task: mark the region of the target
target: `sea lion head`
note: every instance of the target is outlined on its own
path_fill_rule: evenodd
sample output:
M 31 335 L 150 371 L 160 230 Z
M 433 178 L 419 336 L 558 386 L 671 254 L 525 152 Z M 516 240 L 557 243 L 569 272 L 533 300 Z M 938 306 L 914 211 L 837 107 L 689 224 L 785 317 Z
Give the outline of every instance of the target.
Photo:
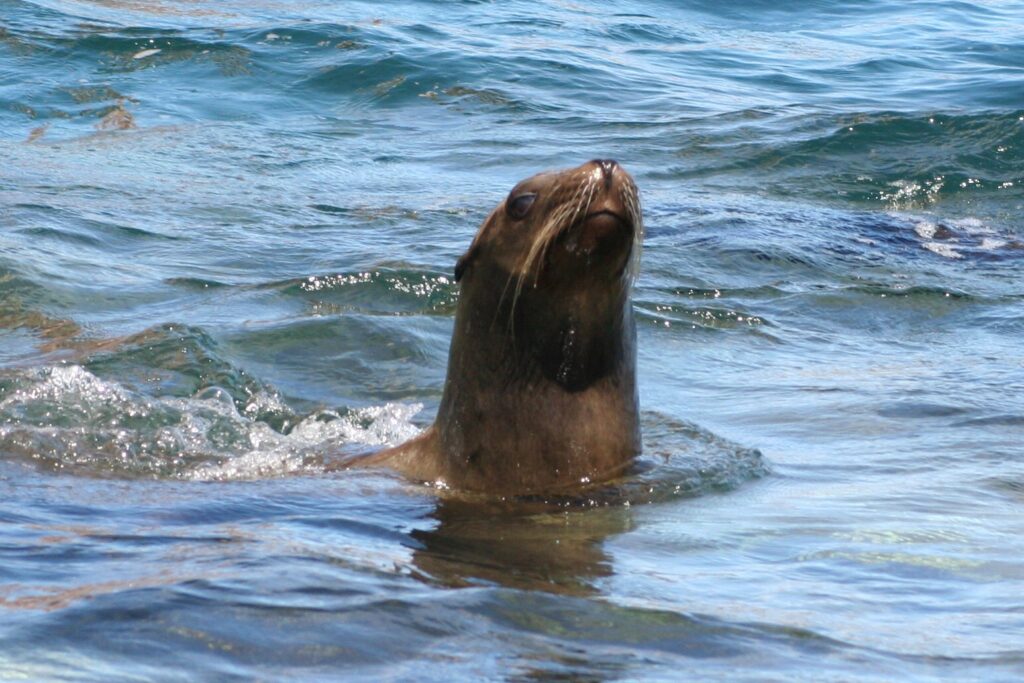
M 514 297 L 526 287 L 543 287 L 549 291 L 562 287 L 593 287 L 600 281 L 632 280 L 637 272 L 643 228 L 638 190 L 631 176 L 615 160 L 597 159 L 570 169 L 539 173 L 518 183 L 483 223 L 469 249 L 456 265 L 456 279 L 470 278 L 481 261 L 508 275 Z
M 638 267 L 643 228 L 638 188 L 630 175 L 614 160 L 597 159 L 568 170 L 542 172 L 518 183 L 482 224 L 466 254 L 459 260 L 455 273 L 462 286 L 456 336 L 462 331 L 481 341 L 484 328 L 489 328 L 488 344 L 503 353 L 502 359 L 512 381 L 528 380 L 536 371 L 570 391 L 579 391 L 615 371 L 632 352 L 633 327 L 629 297 Z

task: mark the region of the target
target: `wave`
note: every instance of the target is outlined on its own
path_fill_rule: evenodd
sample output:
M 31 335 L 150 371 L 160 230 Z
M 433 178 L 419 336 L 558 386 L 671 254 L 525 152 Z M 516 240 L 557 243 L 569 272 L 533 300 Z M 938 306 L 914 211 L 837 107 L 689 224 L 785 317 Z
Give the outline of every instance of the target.
M 1024 110 L 975 114 L 921 114 L 890 112 L 869 112 L 837 115 L 816 113 L 791 116 L 784 111 L 769 112 L 734 126 L 699 120 L 687 125 L 695 129 L 715 126 L 716 135 L 678 139 L 686 148 L 687 164 L 675 165 L 659 175 L 682 180 L 698 179 L 717 184 L 726 179 L 735 191 L 737 182 L 780 196 L 860 203 L 902 210 L 931 208 L 941 201 L 959 197 L 1007 200 L 1019 196 L 1024 183 Z
M 78 364 L 38 368 L 5 375 L 0 386 L 0 450 L 5 458 L 29 462 L 50 471 L 96 477 L 216 480 L 262 478 L 290 474 L 323 472 L 323 462 L 345 451 L 351 454 L 410 438 L 419 430 L 409 421 L 421 406 L 388 404 L 347 411 L 320 410 L 304 416 L 294 413 L 275 392 L 263 390 L 249 394 L 242 408 L 229 390 L 212 384 L 186 397 L 152 396 L 119 381 L 104 379 Z M 267 419 L 268 414 L 281 418 L 276 426 Z

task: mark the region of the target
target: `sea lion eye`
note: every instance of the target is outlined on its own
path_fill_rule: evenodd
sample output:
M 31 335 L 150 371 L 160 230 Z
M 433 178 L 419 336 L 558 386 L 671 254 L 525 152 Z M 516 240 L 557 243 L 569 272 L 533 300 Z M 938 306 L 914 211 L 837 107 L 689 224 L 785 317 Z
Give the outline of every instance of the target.
M 512 198 L 507 202 L 506 207 L 507 212 L 510 217 L 516 220 L 524 218 L 529 211 L 537 196 L 535 193 L 525 193 Z

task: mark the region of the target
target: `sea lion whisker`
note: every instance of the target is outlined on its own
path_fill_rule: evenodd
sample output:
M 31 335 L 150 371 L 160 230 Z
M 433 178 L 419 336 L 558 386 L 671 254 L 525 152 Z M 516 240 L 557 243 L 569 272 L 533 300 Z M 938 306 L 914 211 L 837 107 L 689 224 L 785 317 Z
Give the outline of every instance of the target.
M 642 253 L 641 247 L 644 234 L 644 228 L 638 191 L 634 184 L 626 185 L 624 192 L 625 203 L 634 227 L 633 241 L 628 268 L 628 275 L 631 280 L 635 280 L 638 275 Z
M 546 240 L 545 236 L 550 229 L 551 225 L 561 220 L 560 215 L 564 207 L 559 207 L 554 214 L 550 217 L 541 230 L 541 235 L 531 244 L 531 248 L 524 255 L 515 273 L 511 273 L 503 290 L 502 301 L 509 285 L 514 277 L 516 282 L 509 311 L 507 327 L 514 344 L 514 319 L 516 307 L 520 298 L 525 279 L 534 269 L 534 263 L 537 258 L 537 252 L 539 248 Z M 551 194 L 556 194 L 561 187 L 560 183 L 556 184 Z
M 514 315 L 526 278 L 532 275 L 536 286 L 540 273 L 540 265 L 546 257 L 549 246 L 563 229 L 574 221 L 584 194 L 589 190 L 592 196 L 594 181 L 588 177 L 588 183 L 577 185 L 570 200 L 553 211 L 544 224 L 522 260 L 520 266 L 512 302 L 509 312 L 509 328 L 514 337 Z M 563 187 L 560 182 L 552 189 L 552 195 L 556 197 Z
M 509 287 L 513 279 L 516 275 L 510 272 L 502 291 L 498 304 L 494 312 L 494 317 L 492 320 L 492 325 L 496 322 L 502 309 L 502 305 L 508 292 Z M 519 287 L 518 283 L 513 294 L 512 302 L 510 306 L 510 311 L 506 327 L 514 345 L 514 311 L 516 300 L 518 296 Z
M 581 186 L 577 192 L 568 203 L 564 204 L 559 211 L 547 223 L 530 253 L 531 262 L 530 269 L 534 274 L 535 284 L 540 273 L 540 268 L 539 264 L 544 262 L 551 246 L 559 234 L 574 223 L 585 191 L 585 186 Z
M 573 210 L 573 204 L 569 203 L 562 206 L 558 213 L 549 221 L 537 242 L 537 247 L 531 250 L 532 258 L 541 264 L 546 258 L 549 247 L 554 241 L 559 233 L 574 221 L 576 211 Z M 539 267 L 535 268 L 531 262 L 531 269 L 535 274 L 535 281 L 539 274 Z M 575 194 L 573 200 L 578 201 Z
M 570 205 L 564 204 L 555 210 L 545 223 L 525 256 L 522 271 L 524 276 L 533 272 L 536 284 L 536 278 L 539 274 L 539 268 L 535 267 L 539 261 L 540 255 L 546 251 L 547 244 L 552 240 L 559 230 L 559 226 L 566 220 Z

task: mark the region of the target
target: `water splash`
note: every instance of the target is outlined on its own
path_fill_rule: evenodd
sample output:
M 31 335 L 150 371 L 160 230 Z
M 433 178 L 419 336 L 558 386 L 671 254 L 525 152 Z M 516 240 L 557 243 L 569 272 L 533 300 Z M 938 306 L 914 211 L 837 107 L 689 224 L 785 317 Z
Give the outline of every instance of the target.
M 0 402 L 0 453 L 10 458 L 34 462 L 43 468 L 88 476 L 208 480 L 251 479 L 323 471 L 324 459 L 340 452 L 355 452 L 408 439 L 418 431 L 410 421 L 421 406 L 388 404 L 349 411 L 319 410 L 305 416 L 293 414 L 292 427 L 280 432 L 258 416 L 291 412 L 280 396 L 264 390 L 255 394 L 240 410 L 228 390 L 209 386 L 188 397 L 153 397 L 119 383 L 96 376 L 80 365 L 65 365 L 21 371 L 3 378 Z

